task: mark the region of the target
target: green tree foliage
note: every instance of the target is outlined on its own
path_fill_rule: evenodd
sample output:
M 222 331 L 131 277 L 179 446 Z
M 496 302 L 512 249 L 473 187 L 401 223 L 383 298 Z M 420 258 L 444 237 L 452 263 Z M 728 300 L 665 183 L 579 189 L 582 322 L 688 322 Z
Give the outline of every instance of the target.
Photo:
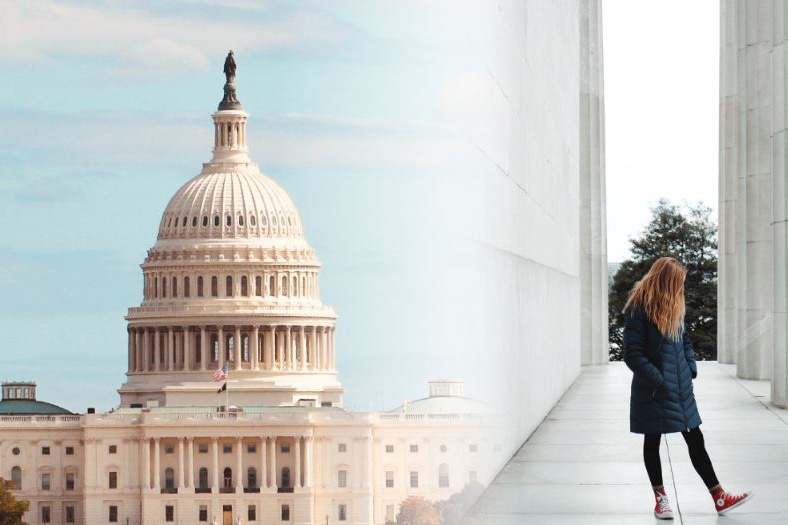
M 484 487 L 480 482 L 467 483 L 460 492 L 454 494 L 448 499 L 435 504 L 436 509 L 440 512 L 443 521 L 443 525 L 463 525 L 468 522 L 463 520 L 466 513 L 481 495 L 484 491 Z
M 630 240 L 632 257 L 622 263 L 614 277 L 609 296 L 609 339 L 611 360 L 621 360 L 623 348 L 623 329 L 624 317 L 621 311 L 634 284 L 645 275 L 655 260 L 663 256 L 674 257 L 685 265 L 688 271 L 685 283 L 686 320 L 698 360 L 716 360 L 717 304 L 717 227 L 710 219 L 711 209 L 701 204 L 680 208 L 663 199 L 652 210 L 652 217 L 648 225 L 639 238 Z
M 16 499 L 11 491 L 13 487 L 13 483 L 0 477 L 0 525 L 23 525 L 22 517 L 29 509 L 29 502 L 24 500 L 20 501 Z
M 440 513 L 430 501 L 422 497 L 414 496 L 410 496 L 403 501 L 400 505 L 396 520 L 396 525 L 442 525 L 442 519 Z

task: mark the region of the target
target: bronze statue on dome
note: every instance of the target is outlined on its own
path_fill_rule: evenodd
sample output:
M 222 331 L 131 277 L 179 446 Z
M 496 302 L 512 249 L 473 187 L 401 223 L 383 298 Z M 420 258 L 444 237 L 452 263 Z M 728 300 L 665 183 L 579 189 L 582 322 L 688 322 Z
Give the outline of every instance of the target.
M 230 50 L 226 57 L 224 64 L 223 71 L 226 77 L 226 82 L 224 86 L 224 96 L 218 107 L 219 111 L 226 110 L 243 110 L 242 106 L 237 98 L 235 82 L 235 78 L 237 66 L 234 58 L 234 54 L 232 50 Z
M 224 65 L 223 71 L 226 76 L 226 83 L 233 83 L 235 78 L 236 69 L 237 67 L 234 59 L 234 55 L 232 50 L 230 50 L 225 60 Z

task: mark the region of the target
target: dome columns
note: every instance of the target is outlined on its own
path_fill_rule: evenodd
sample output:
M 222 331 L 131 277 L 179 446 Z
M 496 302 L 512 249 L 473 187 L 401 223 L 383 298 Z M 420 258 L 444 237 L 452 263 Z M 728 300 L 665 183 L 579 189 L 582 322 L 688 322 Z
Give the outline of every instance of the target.
M 198 330 L 192 330 L 192 326 L 163 326 L 145 327 L 133 326 L 128 329 L 129 375 L 140 374 L 182 372 L 204 372 L 222 368 L 226 362 L 230 371 L 278 371 L 282 372 L 303 371 L 334 371 L 334 326 L 293 324 L 275 325 L 242 324 L 232 325 L 199 325 Z
M 218 111 L 213 114 L 214 126 L 214 145 L 212 162 L 233 162 L 246 163 L 250 162 L 246 138 L 246 124 L 248 115 L 245 111 L 229 110 L 227 111 Z

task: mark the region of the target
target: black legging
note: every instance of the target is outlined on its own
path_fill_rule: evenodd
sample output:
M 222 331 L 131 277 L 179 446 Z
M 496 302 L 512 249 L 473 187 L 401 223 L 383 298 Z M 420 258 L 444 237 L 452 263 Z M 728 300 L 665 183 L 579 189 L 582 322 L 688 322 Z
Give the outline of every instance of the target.
M 719 483 L 715 474 L 711 461 L 705 448 L 704 438 L 698 426 L 687 432 L 681 432 L 687 445 L 692 464 L 708 488 L 713 487 Z M 652 485 L 658 486 L 663 484 L 659 451 L 661 434 L 645 434 L 644 439 L 643 452 L 646 469 Z

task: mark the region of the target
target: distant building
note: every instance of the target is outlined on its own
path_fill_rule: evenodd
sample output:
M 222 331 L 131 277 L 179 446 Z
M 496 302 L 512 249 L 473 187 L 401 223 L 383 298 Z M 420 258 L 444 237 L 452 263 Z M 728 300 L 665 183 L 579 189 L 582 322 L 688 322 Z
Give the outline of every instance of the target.
M 337 523 L 377 525 L 394 519 L 400 502 L 409 495 L 445 500 L 471 481 L 488 482 L 495 473 L 493 457 L 501 454 L 482 403 L 463 396 L 461 381 L 432 381 L 429 396 L 383 413 L 350 412 L 342 408 L 343 389 L 336 372 L 335 311 L 320 302 L 319 261 L 306 239 L 300 214 L 286 191 L 260 171 L 247 155 L 246 114 L 235 96 L 235 84 L 228 78 L 224 100 L 215 114 L 213 160 L 174 194 L 163 214 L 156 243 L 144 259 L 142 305 L 128 309 L 128 378 L 120 389 L 120 408 L 112 412 L 75 415 L 59 407 L 36 400 L 35 383 L 4 383 L 0 414 L 0 476 L 13 481 L 15 496 L 31 501 L 25 521 L 30 524 L 135 524 L 188 523 L 312 524 Z M 225 369 L 230 379 L 215 381 L 215 371 Z

